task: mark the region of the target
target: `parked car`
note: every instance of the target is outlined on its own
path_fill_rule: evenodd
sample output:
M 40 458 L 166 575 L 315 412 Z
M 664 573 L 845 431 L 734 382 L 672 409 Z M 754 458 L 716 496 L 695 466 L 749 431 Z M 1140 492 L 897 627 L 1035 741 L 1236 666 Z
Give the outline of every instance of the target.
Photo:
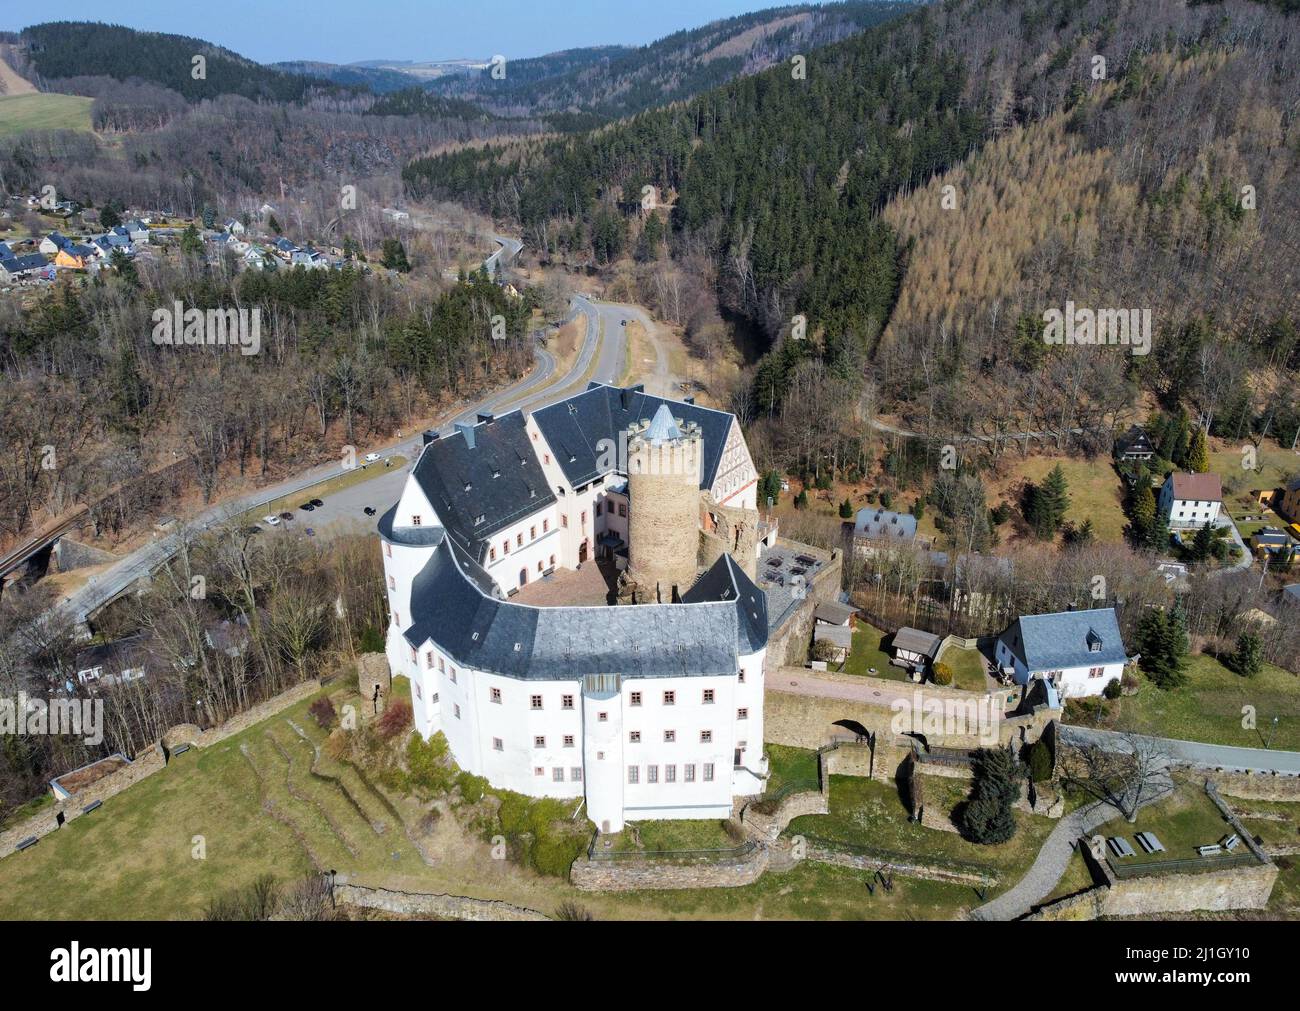
M 372 507 L 366 506 L 363 511 L 366 516 L 373 516 L 376 514 L 376 510 Z
M 280 518 L 273 514 L 263 517 L 263 522 L 272 527 L 280 525 Z
M 368 463 L 373 462 L 377 462 L 380 458 L 380 454 L 372 452 L 365 455 L 364 460 Z
M 318 498 L 311 499 L 311 505 L 316 508 L 321 508 L 324 504 L 322 500 Z
M 280 519 L 286 521 L 292 520 L 294 518 L 294 514 L 290 511 L 286 511 L 279 514 Z
M 315 507 L 310 501 L 302 504 L 299 508 L 303 511 L 309 511 L 307 512 L 314 511 Z

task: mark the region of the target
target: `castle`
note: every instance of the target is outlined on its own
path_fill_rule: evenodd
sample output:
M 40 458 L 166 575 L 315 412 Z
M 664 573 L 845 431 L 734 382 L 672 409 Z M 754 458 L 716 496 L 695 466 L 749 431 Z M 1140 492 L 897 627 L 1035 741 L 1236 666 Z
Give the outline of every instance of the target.
M 398 502 L 379 521 L 390 610 L 386 652 L 393 673 L 409 678 L 416 728 L 425 738 L 441 730 L 458 765 L 497 786 L 531 796 L 585 799 L 588 817 L 607 833 L 621 831 L 625 820 L 727 817 L 735 797 L 761 792 L 767 770 L 763 749 L 764 672 L 769 628 L 766 597 L 753 578 L 765 530 L 756 510 L 757 473 L 734 415 L 647 395 L 641 386 L 622 389 L 592 382 L 586 391 L 530 414 L 482 415 L 443 438 L 430 431 Z

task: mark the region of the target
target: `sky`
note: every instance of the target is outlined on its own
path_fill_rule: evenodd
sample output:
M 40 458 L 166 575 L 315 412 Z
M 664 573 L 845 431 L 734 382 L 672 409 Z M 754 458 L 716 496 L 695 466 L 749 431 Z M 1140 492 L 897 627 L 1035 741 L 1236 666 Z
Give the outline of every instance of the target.
M 51 21 L 107 21 L 138 29 L 174 33 L 205 39 L 260 62 L 304 59 L 340 63 L 377 59 L 429 60 L 464 57 L 489 58 L 498 53 L 512 60 L 576 47 L 606 44 L 641 45 L 678 30 L 747 12 L 781 5 L 789 0 L 455 0 L 184 0 L 55 0 L 42 4 L 6 3 L 0 17 L 0 30 L 16 31 L 30 24 Z

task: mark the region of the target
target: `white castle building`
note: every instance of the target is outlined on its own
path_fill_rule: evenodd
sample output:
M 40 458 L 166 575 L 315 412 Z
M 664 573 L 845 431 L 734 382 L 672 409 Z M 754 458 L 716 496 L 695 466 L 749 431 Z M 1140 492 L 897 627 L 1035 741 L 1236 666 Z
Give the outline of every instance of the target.
M 727 817 L 734 797 L 761 792 L 767 769 L 763 748 L 764 667 L 768 634 L 767 598 L 753 580 L 758 549 L 757 474 L 734 415 L 593 382 L 585 392 L 531 414 L 483 415 L 444 438 L 430 432 L 399 501 L 379 522 L 391 616 L 386 649 L 392 672 L 409 677 L 416 727 L 426 738 L 441 730 L 459 767 L 521 794 L 586 800 L 587 814 L 604 832 L 620 832 L 625 820 Z

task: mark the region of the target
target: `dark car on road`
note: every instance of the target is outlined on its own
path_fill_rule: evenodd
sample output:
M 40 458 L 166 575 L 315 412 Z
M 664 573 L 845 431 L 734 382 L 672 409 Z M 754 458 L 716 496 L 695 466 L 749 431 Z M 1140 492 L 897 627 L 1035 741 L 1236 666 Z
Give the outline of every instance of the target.
M 318 498 L 311 499 L 311 505 L 317 508 L 321 508 L 324 504 L 322 500 Z
M 279 514 L 281 520 L 285 521 L 294 520 L 294 513 L 286 511 Z
M 376 511 L 373 507 L 366 506 L 363 511 L 366 516 L 371 516 L 375 515 Z
M 310 501 L 302 504 L 299 508 L 303 511 L 309 511 L 307 512 L 314 511 L 315 507 Z

